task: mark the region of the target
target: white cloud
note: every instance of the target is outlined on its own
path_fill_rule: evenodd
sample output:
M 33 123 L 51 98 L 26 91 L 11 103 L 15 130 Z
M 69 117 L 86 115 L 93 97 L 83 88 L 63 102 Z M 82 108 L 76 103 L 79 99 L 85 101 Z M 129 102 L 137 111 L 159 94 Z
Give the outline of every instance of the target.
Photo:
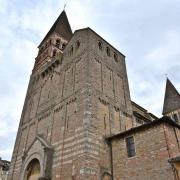
M 150 62 L 148 63 L 154 63 L 156 67 L 162 69 L 162 63 L 166 68 L 166 66 L 173 65 L 173 63 L 176 63 L 177 59 L 174 59 L 178 56 L 180 56 L 180 34 L 178 32 L 172 31 L 166 34 L 165 42 L 161 42 L 163 43 L 159 45 L 160 46 L 154 48 L 154 49 L 149 52 L 145 58 L 146 59 Z M 171 61 L 171 65 L 169 62 L 167 61 Z
M 12 148 L 8 148 L 6 149 L 2 149 L 4 150 L 0 149 L 0 157 L 3 157 L 3 159 L 11 160 L 9 158 L 10 153 L 11 155 L 13 151 L 13 149 Z
M 0 13 L 5 13 L 7 9 L 8 3 L 8 1 L 6 0 L 0 0 Z

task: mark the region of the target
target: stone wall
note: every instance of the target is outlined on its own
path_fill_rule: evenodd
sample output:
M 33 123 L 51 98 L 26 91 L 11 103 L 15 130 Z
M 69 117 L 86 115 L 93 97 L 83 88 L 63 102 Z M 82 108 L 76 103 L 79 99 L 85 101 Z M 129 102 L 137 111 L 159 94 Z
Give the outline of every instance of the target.
M 113 169 L 114 179 L 135 180 L 133 179 L 139 180 L 143 179 L 164 180 L 174 179 L 174 172 L 171 165 L 167 160 L 178 155 L 179 151 L 177 139 L 175 133 L 176 130 L 178 139 L 180 138 L 179 129 L 173 127 L 165 124 L 161 124 L 144 130 L 135 132 L 136 133 L 125 135 L 124 137 L 120 137 L 112 141 L 113 165 Z M 127 150 L 126 145 L 125 138 L 133 135 L 135 142 L 135 146 L 136 156 L 129 158 L 127 156 Z
M 81 31 L 77 31 L 72 38 L 65 49 L 62 58 L 58 59 L 58 64 L 55 58 L 50 62 L 48 61 L 40 68 L 33 72 L 31 76 L 30 82 L 23 110 L 18 134 L 12 159 L 12 164 L 10 176 L 10 180 L 17 180 L 22 172 L 23 162 L 23 156 L 31 145 L 38 134 L 46 143 L 51 145 L 54 150 L 52 166 L 52 180 L 61 179 L 70 179 L 74 178 L 79 180 L 90 179 L 99 180 L 105 172 L 110 174 L 110 154 L 109 149 L 104 139 L 105 137 L 132 127 L 132 114 L 124 56 L 107 43 L 99 36 L 89 29 L 86 29 Z M 98 43 L 101 39 L 105 47 L 109 46 L 111 55 L 107 57 L 106 51 L 100 51 L 98 47 Z M 42 150 L 36 148 L 37 152 Z

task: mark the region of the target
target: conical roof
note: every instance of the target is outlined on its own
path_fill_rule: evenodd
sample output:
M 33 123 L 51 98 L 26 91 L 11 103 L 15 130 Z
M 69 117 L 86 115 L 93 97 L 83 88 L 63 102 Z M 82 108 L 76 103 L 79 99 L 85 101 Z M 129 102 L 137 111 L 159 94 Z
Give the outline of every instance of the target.
M 180 108 L 180 95 L 179 93 L 169 79 L 167 77 L 166 86 L 164 101 L 163 112 L 162 114 L 165 115 L 167 113 L 171 112 Z
M 51 28 L 42 41 L 39 46 L 54 32 L 58 33 L 59 34 L 67 40 L 71 40 L 70 39 L 72 36 L 73 35 L 69 22 L 65 11 L 63 10 L 62 12 L 57 19 Z

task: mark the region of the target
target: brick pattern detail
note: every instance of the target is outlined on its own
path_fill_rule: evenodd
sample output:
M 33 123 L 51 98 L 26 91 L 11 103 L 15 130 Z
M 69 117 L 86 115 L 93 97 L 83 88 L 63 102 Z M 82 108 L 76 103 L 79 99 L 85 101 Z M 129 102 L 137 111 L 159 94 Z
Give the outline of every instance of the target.
M 72 95 L 73 91 L 73 83 L 74 85 L 73 76 L 73 67 L 71 66 L 70 68 L 69 66 L 67 70 L 66 68 L 65 75 L 64 86 L 63 95 L 64 97 L 68 97 L 68 96 Z
M 32 73 L 24 108 L 19 131 L 23 135 L 16 138 L 22 137 L 20 143 L 16 143 L 15 149 L 19 152 L 17 157 L 15 151 L 13 155 L 15 166 L 18 164 L 16 169 L 12 167 L 11 176 L 15 177 L 8 180 L 14 180 L 17 175 L 18 179 L 22 168 L 21 163 L 23 148 L 28 149 L 37 134 L 42 136 L 44 140 L 54 148 L 51 180 L 70 179 L 76 179 L 80 180 L 89 179 L 98 180 L 102 178 L 102 175 L 105 171 L 110 172 L 110 154 L 109 149 L 104 139 L 104 137 L 120 131 L 127 126 L 128 122 L 130 129 L 131 115 L 131 108 L 127 109 L 124 102 L 130 100 L 128 85 L 123 57 L 119 62 L 116 62 L 105 54 L 102 55 L 96 46 L 99 38 L 95 33 L 88 31 L 77 31 L 68 43 L 58 64 L 52 64 L 57 60 L 53 59 L 46 59 L 43 65 L 41 64 Z M 32 150 L 38 152 L 42 151 L 42 146 L 38 146 Z M 80 47 L 77 48 L 77 41 L 80 41 Z M 122 79 L 115 77 L 119 73 Z M 114 110 L 115 106 L 117 111 Z
M 132 134 L 135 140 L 136 156 L 131 158 L 127 158 L 127 151 L 125 142 L 125 138 L 132 135 L 126 136 L 122 138 L 117 139 L 112 142 L 113 156 L 113 160 L 114 178 L 117 179 L 131 180 L 138 179 L 136 180 L 147 179 L 156 179 L 161 180 L 168 179 L 174 179 L 174 172 L 171 165 L 168 161 L 169 158 L 173 157 L 179 153 L 178 144 L 173 128 L 167 125 L 162 124 L 155 127 L 151 128 Z M 175 128 L 178 132 L 180 130 Z M 179 139 L 179 133 L 178 136 Z
M 76 91 L 82 88 L 85 82 L 86 68 L 87 68 L 86 65 L 85 60 L 81 59 L 80 60 L 76 62 L 76 66 L 75 70 L 76 68 L 75 75 L 75 91 Z
M 67 105 L 67 109 L 66 124 L 66 129 L 69 130 L 74 130 L 75 126 L 74 125 L 75 123 L 73 122 L 76 122 L 76 118 L 77 106 L 76 102 L 73 102 Z
M 101 64 L 98 60 L 94 59 L 92 59 L 90 63 L 91 63 L 91 72 L 90 70 L 91 74 L 91 81 L 93 85 L 97 90 L 102 91 L 102 81 Z
M 109 135 L 110 133 L 110 123 L 109 114 L 109 110 L 108 105 L 104 104 L 100 102 L 98 104 L 98 109 L 97 116 L 98 122 L 99 128 L 98 126 L 99 132 L 102 135 Z
M 45 139 L 47 138 L 49 125 L 49 117 L 50 116 L 46 115 L 45 116 L 39 119 L 38 122 L 38 131 L 37 129 L 38 134 L 42 135 Z
M 65 107 L 63 106 L 61 106 L 57 108 L 54 112 L 53 124 L 52 135 L 52 144 L 59 142 L 61 139 L 62 141 L 62 137 L 61 137 L 63 129 L 65 126 Z
M 115 84 L 114 82 L 115 86 L 115 95 L 117 100 L 120 101 L 121 104 L 125 105 L 125 100 L 124 89 L 123 78 L 121 77 L 117 74 L 113 77 L 116 77 L 114 78 Z
M 29 129 L 27 143 L 27 147 L 29 147 L 29 144 L 30 146 L 33 141 L 35 137 L 36 133 L 36 125 L 34 122 L 33 124 L 29 126 Z
M 112 98 L 114 98 L 114 94 L 113 79 L 113 74 L 112 70 L 105 66 L 103 69 L 103 90 L 105 94 L 106 95 L 107 95 Z
M 30 119 L 34 118 L 36 114 L 38 105 L 38 101 L 39 95 L 38 93 L 35 93 L 32 98 L 30 110 Z
M 51 83 L 51 76 L 49 76 L 43 80 L 42 89 L 41 90 L 40 105 L 46 102 L 47 101 L 48 101 L 50 93 Z

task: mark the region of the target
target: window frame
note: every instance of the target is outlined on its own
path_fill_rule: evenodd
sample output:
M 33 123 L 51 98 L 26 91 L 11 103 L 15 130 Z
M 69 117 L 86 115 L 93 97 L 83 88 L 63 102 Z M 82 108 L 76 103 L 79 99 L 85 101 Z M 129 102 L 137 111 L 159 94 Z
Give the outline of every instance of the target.
M 126 150 L 127 155 L 128 159 L 136 157 L 136 147 L 135 138 L 132 134 L 131 136 L 129 136 L 125 138 Z M 128 153 L 133 150 L 129 150 L 129 145 L 128 147 L 127 139 L 130 139 L 128 138 L 133 138 L 133 143 L 134 149 L 133 147 L 134 151 L 133 149 L 134 153 L 134 155 L 133 153 L 132 155 Z M 130 148 L 131 148 L 131 147 L 130 146 Z

